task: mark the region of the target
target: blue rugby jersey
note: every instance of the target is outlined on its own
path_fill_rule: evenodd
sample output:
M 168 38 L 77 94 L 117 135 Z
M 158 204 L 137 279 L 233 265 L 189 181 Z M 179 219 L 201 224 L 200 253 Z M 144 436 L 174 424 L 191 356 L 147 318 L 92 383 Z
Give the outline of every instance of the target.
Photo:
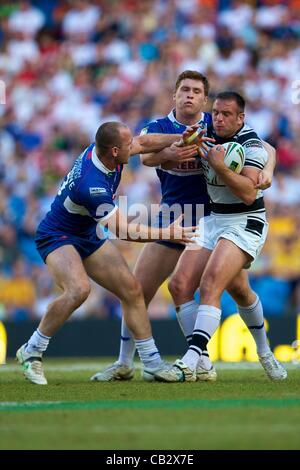
M 78 157 L 69 173 L 64 179 L 58 192 L 51 206 L 50 210 L 40 224 L 38 230 L 51 233 L 59 231 L 74 235 L 80 237 L 87 237 L 91 234 L 95 234 L 97 222 L 118 208 L 114 203 L 113 198 L 120 182 L 122 170 L 122 165 L 118 166 L 115 171 L 109 171 L 96 156 L 94 142 Z
M 159 166 L 155 168 L 160 181 L 162 194 L 161 204 L 165 203 L 170 206 L 177 203 L 183 206 L 183 204 L 205 204 L 209 203 L 209 198 L 207 193 L 206 184 L 200 158 L 198 158 L 193 162 L 189 162 L 178 164 L 178 166 L 171 170 L 166 170 Z M 177 134 L 185 131 L 187 126 L 177 121 L 173 109 L 168 116 L 149 123 L 141 132 L 141 134 L 157 133 L 172 134 Z M 212 123 L 211 113 L 203 113 L 199 122 L 200 126 L 205 128 Z

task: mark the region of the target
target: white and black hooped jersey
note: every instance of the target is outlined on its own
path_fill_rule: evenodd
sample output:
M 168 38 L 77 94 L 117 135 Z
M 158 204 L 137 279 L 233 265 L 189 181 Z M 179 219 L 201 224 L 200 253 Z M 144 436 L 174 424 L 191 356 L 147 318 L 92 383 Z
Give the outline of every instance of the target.
M 265 212 L 263 196 L 263 192 L 260 190 L 257 191 L 256 199 L 252 205 L 246 205 L 231 191 L 229 187 L 224 184 L 220 176 L 217 175 L 205 159 L 201 159 L 211 203 L 212 212 L 219 214 L 251 213 L 256 212 Z M 226 139 L 217 136 L 212 126 L 208 126 L 207 131 L 207 136 L 215 139 L 216 143 L 208 145 L 211 147 L 217 144 L 222 144 L 226 142 L 237 142 L 243 146 L 245 153 L 245 163 L 244 167 L 253 167 L 259 170 L 263 169 L 268 159 L 268 155 L 261 140 L 253 129 L 246 124 L 233 136 Z

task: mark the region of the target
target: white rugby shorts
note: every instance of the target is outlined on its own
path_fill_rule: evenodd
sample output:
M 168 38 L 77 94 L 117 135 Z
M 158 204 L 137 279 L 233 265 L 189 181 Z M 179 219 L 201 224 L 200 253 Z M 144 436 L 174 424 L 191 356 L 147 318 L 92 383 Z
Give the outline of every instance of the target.
M 223 238 L 229 240 L 242 250 L 249 254 L 254 261 L 261 251 L 266 240 L 268 229 L 268 224 L 266 220 L 265 213 L 243 214 L 220 214 L 212 214 L 199 220 L 195 238 L 197 245 L 205 248 L 211 251 L 215 248 L 219 239 Z

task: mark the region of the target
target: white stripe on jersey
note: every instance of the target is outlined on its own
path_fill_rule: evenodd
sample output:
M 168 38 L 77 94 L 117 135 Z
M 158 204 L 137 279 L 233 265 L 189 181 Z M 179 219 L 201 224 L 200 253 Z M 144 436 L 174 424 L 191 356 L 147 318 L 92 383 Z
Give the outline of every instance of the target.
M 72 201 L 68 195 L 63 204 L 66 210 L 70 213 L 78 215 L 87 216 L 91 217 L 91 215 L 90 213 L 84 206 L 80 205 L 77 204 Z

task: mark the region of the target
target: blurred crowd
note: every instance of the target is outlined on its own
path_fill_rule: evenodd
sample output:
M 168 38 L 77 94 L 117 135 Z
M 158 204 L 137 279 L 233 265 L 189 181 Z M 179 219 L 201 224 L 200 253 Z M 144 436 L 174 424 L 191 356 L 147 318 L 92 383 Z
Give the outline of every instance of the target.
M 272 187 L 265 192 L 270 225 L 268 242 L 261 256 L 251 270 L 252 283 L 262 298 L 266 315 L 294 315 L 300 311 L 300 0 L 283 1 L 187 0 L 61 0 L 2 1 L 0 5 L 0 303 L 0 318 L 16 321 L 40 318 L 56 292 L 51 279 L 37 252 L 33 241 L 37 224 L 48 210 L 62 178 L 68 171 L 74 160 L 93 139 L 96 130 L 101 123 L 111 120 L 122 120 L 137 134 L 151 119 L 167 115 L 172 107 L 172 97 L 176 76 L 185 69 L 197 70 L 207 75 L 211 83 L 209 111 L 213 97 L 220 91 L 233 89 L 243 94 L 247 101 L 247 123 L 253 126 L 260 136 L 276 147 L 278 163 Z M 130 202 L 159 203 L 160 189 L 154 168 L 143 167 L 137 156 L 132 158 L 125 172 L 119 193 L 128 196 Z M 89 299 L 75 314 L 74 318 L 98 317 L 105 318 L 120 316 L 120 307 L 116 299 L 99 287 L 93 286 Z M 150 306 L 151 318 L 174 316 L 174 309 L 165 284 Z M 117 242 L 132 267 L 142 245 L 133 243 Z M 235 307 L 224 295 L 224 314 L 235 313 Z

